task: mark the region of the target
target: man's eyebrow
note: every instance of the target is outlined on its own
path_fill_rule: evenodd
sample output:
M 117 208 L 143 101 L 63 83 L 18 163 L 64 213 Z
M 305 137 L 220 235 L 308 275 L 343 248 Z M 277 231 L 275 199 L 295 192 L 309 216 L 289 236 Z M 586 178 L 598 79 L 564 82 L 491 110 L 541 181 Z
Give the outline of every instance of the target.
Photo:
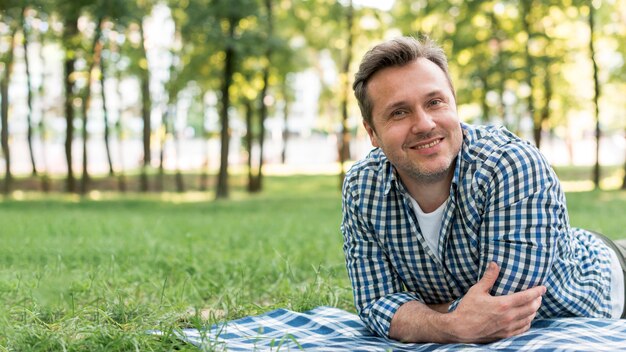
M 435 96 L 445 95 L 444 91 L 440 89 L 436 89 L 432 91 L 431 91 L 424 96 L 426 98 L 431 98 Z
M 397 108 L 406 106 L 407 104 L 408 103 L 404 100 L 400 100 L 400 101 L 395 102 L 384 107 L 383 108 L 381 111 L 384 115 L 388 115 L 390 111 L 391 111 Z

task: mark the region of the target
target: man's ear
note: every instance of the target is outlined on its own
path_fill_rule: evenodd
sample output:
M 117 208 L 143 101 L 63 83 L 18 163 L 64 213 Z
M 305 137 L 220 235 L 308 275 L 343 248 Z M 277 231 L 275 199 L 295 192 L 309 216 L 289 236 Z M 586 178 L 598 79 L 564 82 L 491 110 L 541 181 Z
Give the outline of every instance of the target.
M 370 138 L 371 144 L 375 147 L 380 147 L 379 143 L 378 142 L 378 138 L 374 129 L 368 122 L 364 120 L 363 123 L 363 125 L 367 132 Z

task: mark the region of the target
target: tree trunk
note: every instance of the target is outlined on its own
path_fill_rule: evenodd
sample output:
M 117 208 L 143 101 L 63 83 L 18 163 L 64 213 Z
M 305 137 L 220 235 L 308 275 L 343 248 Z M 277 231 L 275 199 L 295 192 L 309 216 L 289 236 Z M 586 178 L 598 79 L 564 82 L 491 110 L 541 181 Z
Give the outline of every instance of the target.
M 24 61 L 26 74 L 27 94 L 27 106 L 28 110 L 27 115 L 27 139 L 30 159 L 32 167 L 32 175 L 37 177 L 37 169 L 33 147 L 33 136 L 32 113 L 32 99 L 31 78 L 28 54 L 28 35 L 26 19 L 26 15 L 27 7 L 23 7 L 21 14 L 23 39 Z
M 272 0 L 265 0 L 265 4 L 267 13 L 267 23 L 268 27 L 265 57 L 266 59 L 266 64 L 263 71 L 262 88 L 260 93 L 259 128 L 259 132 L 258 139 L 259 143 L 258 166 L 256 179 L 252 186 L 252 192 L 261 192 L 263 185 L 264 146 L 265 136 L 265 123 L 268 113 L 268 105 L 266 99 L 269 83 L 269 78 L 271 67 L 271 61 L 273 50 L 272 42 L 273 32 L 273 17 Z
M 524 51 L 526 60 L 526 65 L 525 69 L 526 73 L 526 82 L 529 87 L 529 94 L 527 103 L 528 105 L 528 113 L 534 125 L 534 131 L 533 133 L 535 145 L 539 146 L 541 142 L 541 124 L 535 119 L 535 111 L 533 95 L 534 88 L 533 85 L 533 76 L 534 60 L 530 52 L 530 43 L 533 36 L 530 26 L 531 22 L 530 13 L 533 7 L 533 1 L 531 0 L 522 1 L 522 22 L 524 30 L 527 35 Z
M 179 132 L 176 128 L 178 116 L 177 102 L 177 98 L 175 97 L 172 108 L 172 123 L 173 127 L 172 130 L 174 142 L 175 150 L 175 178 L 176 188 L 177 192 L 182 193 L 185 189 L 183 177 L 181 172 L 180 163 L 180 156 L 182 152 L 180 142 L 180 136 Z
M 495 115 L 499 117 L 504 121 L 506 121 L 506 110 L 504 94 L 506 90 L 506 79 L 508 75 L 507 69 L 505 65 L 505 59 L 503 58 L 502 37 L 502 31 L 500 22 L 494 12 L 490 11 L 491 32 L 493 33 L 492 39 L 496 42 L 495 51 L 496 66 L 499 76 L 498 84 L 495 85 L 495 89 L 497 90 L 499 99 Z
M 228 175 L 228 160 L 230 136 L 230 132 L 228 111 L 230 106 L 229 90 L 232 82 L 235 67 L 235 50 L 233 45 L 235 26 L 236 23 L 232 18 L 229 22 L 229 42 L 225 51 L 223 78 L 221 90 L 221 98 L 220 119 L 221 123 L 220 140 L 220 164 L 217 183 L 216 194 L 216 199 L 228 198 L 229 194 Z
M 598 105 L 600 94 L 600 88 L 598 74 L 598 67 L 595 58 L 595 49 L 594 45 L 595 29 L 594 18 L 595 10 L 594 5 L 590 3 L 589 5 L 589 12 L 588 21 L 590 32 L 590 42 L 589 40 L 590 58 L 592 63 L 593 71 L 594 89 L 593 104 L 594 108 L 595 130 L 596 147 L 595 154 L 595 162 L 593 172 L 593 181 L 595 190 L 600 188 L 600 147 L 601 133 L 599 117 L 599 105 Z
M 546 121 L 549 120 L 550 114 L 550 104 L 553 94 L 551 81 L 550 68 L 548 64 L 545 68 L 544 84 L 545 94 L 545 100 L 543 108 L 542 108 L 538 125 L 534 129 L 534 138 L 536 142 L 536 147 L 539 148 L 541 147 L 541 134 L 543 130 L 543 126 Z
M 253 142 L 254 138 L 253 133 L 253 125 L 252 121 L 253 117 L 253 111 L 252 104 L 247 98 L 244 102 L 245 115 L 246 133 L 244 138 L 245 142 L 245 147 L 248 155 L 247 162 L 248 179 L 247 190 L 249 192 L 253 192 L 255 185 L 255 177 L 253 171 Z
M 205 105 L 205 101 L 206 91 L 203 91 L 201 95 L 202 99 L 203 113 L 203 125 L 204 155 L 204 159 L 203 166 L 201 171 L 200 180 L 200 191 L 206 191 L 208 188 L 208 176 L 209 170 L 210 152 L 209 147 L 210 135 L 208 130 L 207 115 L 207 108 Z
M 15 39 L 16 27 L 11 32 L 9 39 L 10 41 L 10 46 L 5 63 L 4 76 L 0 84 L 0 94 L 2 99 L 0 106 L 1 123 L 0 142 L 5 160 L 5 178 L 3 188 L 3 193 L 6 194 L 10 193 L 12 184 L 11 159 L 9 141 L 8 111 L 9 109 L 9 92 L 8 88 L 10 83 L 11 74 L 13 63 L 13 57 L 15 45 Z
M 283 127 L 282 136 L 283 141 L 281 155 L 281 163 L 284 164 L 286 163 L 286 159 L 288 142 L 289 137 L 288 122 L 290 112 L 289 108 L 288 87 L 285 81 L 282 86 L 283 90 L 284 106 L 283 115 L 284 113 L 284 123 Z
M 489 89 L 488 82 L 486 75 L 481 74 L 479 78 L 479 79 L 482 83 L 481 98 L 482 121 L 481 123 L 488 123 L 489 121 L 490 110 L 487 101 L 487 93 Z
M 142 20 L 139 25 L 140 31 L 140 35 L 142 58 L 146 63 L 146 67 L 142 68 L 142 73 L 140 78 L 141 82 L 142 109 L 143 127 L 143 164 L 141 169 L 140 182 L 140 191 L 145 192 L 149 191 L 148 177 L 147 173 L 151 163 L 151 149 L 150 145 L 151 139 L 151 104 L 149 76 L 149 69 L 147 63 L 148 62 L 145 44 L 144 26 Z
M 170 106 L 168 105 L 165 112 L 162 114 L 161 121 L 162 125 L 160 130 L 163 132 L 158 133 L 160 141 L 159 162 L 158 175 L 156 185 L 156 190 L 160 192 L 164 191 L 164 162 L 166 142 L 167 135 L 169 127 L 170 113 Z
M 267 105 L 265 99 L 267 92 L 267 88 L 269 84 L 269 59 L 268 64 L 264 69 L 263 76 L 263 85 L 260 94 L 259 100 L 260 105 L 259 110 L 259 122 L 258 145 L 259 147 L 256 176 L 252 185 L 250 191 L 255 192 L 260 192 L 262 189 L 262 185 L 264 157 L 265 124 L 264 126 L 267 115 Z
M 42 102 L 40 109 L 39 133 L 41 142 L 41 162 L 43 166 L 43 170 L 41 173 L 41 185 L 43 192 L 50 192 L 50 179 L 48 174 L 49 170 L 47 155 L 47 135 L 45 119 L 46 110 Z M 39 56 L 42 68 L 46 68 L 46 61 L 43 52 L 43 36 L 40 32 L 39 41 L 40 45 Z M 43 100 L 44 92 L 44 82 L 46 82 L 46 78 L 45 69 L 41 69 L 41 83 L 38 92 L 39 97 Z
M 108 111 L 107 104 L 107 97 L 105 87 L 106 74 L 105 69 L 104 61 L 101 57 L 99 61 L 100 75 L 100 81 L 102 102 L 102 106 L 104 122 L 104 136 L 105 148 L 109 170 L 109 176 L 115 177 L 110 146 L 110 132 Z
M 124 159 L 124 150 L 125 152 L 124 143 L 124 135 L 122 119 L 123 113 L 121 105 L 118 110 L 118 119 L 116 123 L 116 130 L 118 141 L 119 164 L 118 181 L 118 188 L 120 192 L 125 192 L 127 189 L 125 174 Z M 118 69 L 116 72 L 116 93 L 118 101 L 122 102 L 121 101 L 122 94 L 121 89 L 121 73 Z
M 87 92 L 83 98 L 82 105 L 82 177 L 81 182 L 80 193 L 83 195 L 87 193 L 89 187 L 88 158 L 88 150 L 87 146 L 88 138 L 87 125 L 88 117 L 88 113 L 90 98 L 90 88 L 89 88 L 91 80 L 89 78 L 86 88 Z
M 343 183 L 345 175 L 345 162 L 349 159 L 350 155 L 349 145 L 350 141 L 350 137 L 347 123 L 348 119 L 348 96 L 350 88 L 349 79 L 348 79 L 350 64 L 352 59 L 353 33 L 353 7 L 352 0 L 349 0 L 347 11 L 347 21 L 348 37 L 346 51 L 346 55 L 341 75 L 343 80 L 343 86 L 341 102 L 342 117 L 341 126 L 341 135 L 339 152 L 340 172 L 340 188 Z
M 74 71 L 75 55 L 68 53 L 74 50 L 71 42 L 78 33 L 78 18 L 67 19 L 64 25 L 63 41 L 67 47 L 64 65 L 64 77 L 65 99 L 64 105 L 66 121 L 65 153 L 67 165 L 67 171 L 66 188 L 67 192 L 75 192 L 75 180 L 73 170 L 72 149 L 72 145 L 74 134 L 74 130 L 73 126 L 74 118 L 73 100 L 74 96 L 73 90 L 74 86 L 74 81 L 72 75 Z
M 100 66 L 102 49 L 101 35 L 102 31 L 102 22 L 103 18 L 99 17 L 96 24 L 96 31 L 93 40 L 91 50 L 92 55 L 90 60 L 88 60 L 87 77 L 87 82 L 84 95 L 82 100 L 82 144 L 83 148 L 82 159 L 82 171 L 81 194 L 86 194 L 89 187 L 88 158 L 88 136 L 87 126 L 91 101 L 91 91 L 93 72 L 94 67 Z

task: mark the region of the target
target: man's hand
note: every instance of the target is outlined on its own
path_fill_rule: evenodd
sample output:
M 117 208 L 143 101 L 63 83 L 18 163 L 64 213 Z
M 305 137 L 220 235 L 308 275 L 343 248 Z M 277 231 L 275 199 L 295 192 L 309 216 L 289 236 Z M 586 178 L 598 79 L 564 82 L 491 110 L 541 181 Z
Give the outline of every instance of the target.
M 541 304 L 541 297 L 546 291 L 545 286 L 539 286 L 505 296 L 491 296 L 490 291 L 497 279 L 499 272 L 498 264 L 491 262 L 483 276 L 465 295 L 455 310 L 449 314 L 446 309 L 447 305 L 432 305 L 428 306 L 417 301 L 407 302 L 398 309 L 392 320 L 389 334 L 390 338 L 407 342 L 462 343 L 485 343 L 520 334 L 527 331 Z
M 452 322 L 452 332 L 458 342 L 485 343 L 520 334 L 528 330 L 541 304 L 542 296 L 547 289 L 543 286 L 539 286 L 505 296 L 491 296 L 489 292 L 493 286 L 499 274 L 499 267 L 495 262 L 491 262 L 482 278 L 469 290 L 455 310 L 450 315 Z

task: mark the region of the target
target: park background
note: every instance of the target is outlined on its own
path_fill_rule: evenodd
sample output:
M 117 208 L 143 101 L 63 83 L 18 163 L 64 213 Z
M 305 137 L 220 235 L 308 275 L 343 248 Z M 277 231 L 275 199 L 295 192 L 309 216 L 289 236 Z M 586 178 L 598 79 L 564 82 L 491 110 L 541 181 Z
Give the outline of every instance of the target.
M 441 44 L 448 55 L 462 121 L 481 124 L 501 124 L 540 147 L 564 183 L 572 225 L 601 231 L 613 238 L 625 238 L 626 193 L 626 1 L 475 0 L 471 1 L 190 0 L 180 1 L 134 0 L 46 1 L 4 0 L 0 5 L 0 64 L 1 134 L 0 269 L 0 350 L 143 350 L 192 349 L 174 338 L 173 331 L 264 312 L 278 307 L 303 310 L 324 304 L 354 310 L 341 250 L 339 187 L 346 169 L 371 149 L 350 86 L 361 55 L 373 44 L 398 35 L 429 36 Z M 145 331 L 157 328 L 167 333 L 160 337 L 148 336 Z

